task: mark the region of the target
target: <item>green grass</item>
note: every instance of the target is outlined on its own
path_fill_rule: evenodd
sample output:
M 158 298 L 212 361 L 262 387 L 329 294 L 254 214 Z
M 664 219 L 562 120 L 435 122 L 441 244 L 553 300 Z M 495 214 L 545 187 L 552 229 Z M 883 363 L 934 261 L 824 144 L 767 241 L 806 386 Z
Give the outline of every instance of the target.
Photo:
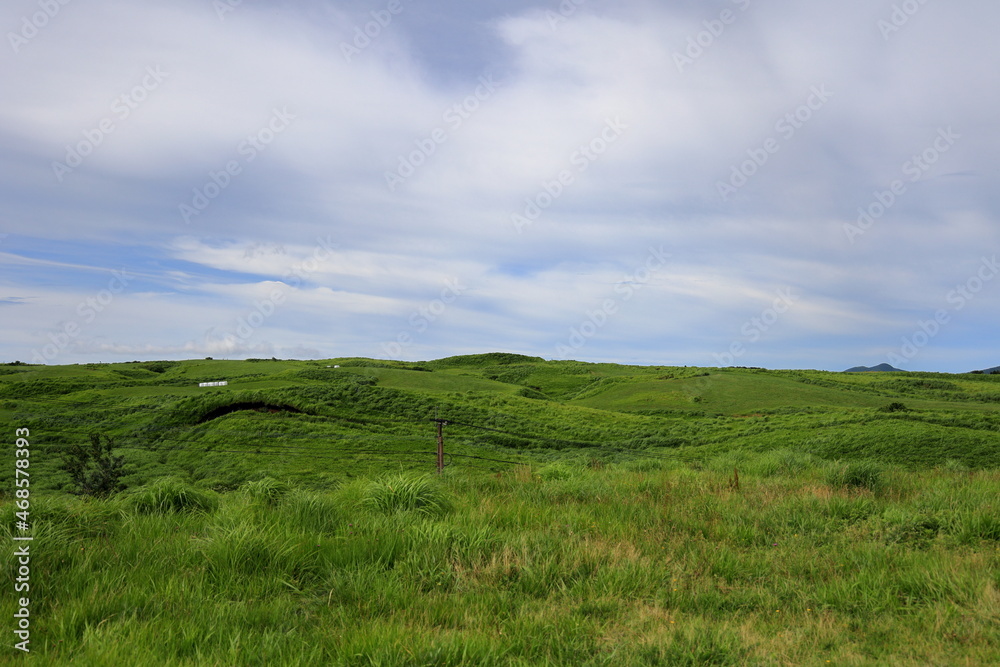
M 447 513 L 451 508 L 451 503 L 428 476 L 396 475 L 391 477 L 371 482 L 366 490 L 362 500 L 363 506 L 385 514 L 408 511 L 431 516 L 435 516 Z
M 998 404 L 985 400 L 996 385 L 991 376 L 926 376 L 922 374 L 841 374 L 801 371 L 643 367 L 544 361 L 513 355 L 482 355 L 415 364 L 354 359 L 319 361 L 201 361 L 56 367 L 3 367 L 13 371 L 0 376 L 0 410 L 5 419 L 44 434 L 43 443 L 53 454 L 40 460 L 43 489 L 65 490 L 65 480 L 55 469 L 59 450 L 97 430 L 115 437 L 132 464 L 132 487 L 169 474 L 225 492 L 264 475 L 263 471 L 318 488 L 385 469 L 433 470 L 434 416 L 452 420 L 446 431 L 450 463 L 504 468 L 469 456 L 529 462 L 562 456 L 572 450 L 609 460 L 629 458 L 647 451 L 675 451 L 684 461 L 701 460 L 730 450 L 759 451 L 790 449 L 829 460 L 867 458 L 916 468 L 938 465 L 949 459 L 972 469 L 1000 467 Z M 199 421 L 214 409 L 242 401 L 294 406 L 301 414 L 238 412 L 203 424 Z M 198 388 L 199 380 L 229 379 L 225 388 Z M 888 413 L 880 409 L 900 402 L 908 410 Z
M 0 366 L 0 417 L 9 428 L 31 429 L 33 660 L 39 664 L 634 665 L 858 665 L 995 664 L 1000 662 L 1000 376 L 905 373 L 873 374 L 622 366 L 493 354 L 411 363 L 359 359 L 159 362 L 52 367 Z M 129 464 L 128 490 L 103 502 L 76 498 L 59 464 L 61 451 L 93 432 L 110 435 Z M 448 468 L 439 478 L 435 470 L 436 418 L 443 418 Z M 204 420 L 213 410 L 240 403 L 273 406 Z M 11 531 L 14 488 L 8 484 L 0 493 Z M 8 548 L 3 561 L 11 590 L 16 567 Z M 229 387 L 204 389 L 197 382 L 223 379 Z M 13 595 L 7 595 L 0 612 L 12 619 Z M 13 469 L 13 447 L 3 460 Z
M 560 665 L 996 664 L 1000 657 L 1000 525 L 997 519 L 997 472 L 905 471 L 878 467 L 878 490 L 836 479 L 841 465 L 786 454 L 743 457 L 738 488 L 731 478 L 732 457 L 710 460 L 701 471 L 668 460 L 658 470 L 611 464 L 596 468 L 564 462 L 568 475 L 520 468 L 498 476 L 451 472 L 440 479 L 389 476 L 351 482 L 331 491 L 310 491 L 267 479 L 190 512 L 191 504 L 171 502 L 152 514 L 132 501 L 149 490 L 104 501 L 49 497 L 37 505 L 32 587 L 32 658 L 38 664 L 199 665 L 203 664 Z M 421 499 L 447 508 L 421 513 Z M 16 566 L 7 552 L 3 565 L 10 579 Z M 8 595 L 1 606 L 5 618 L 14 612 Z M 170 497 L 194 497 L 175 484 Z
M 805 405 L 816 407 L 876 407 L 882 403 L 877 396 L 859 396 L 837 389 L 806 385 L 791 379 L 760 374 L 743 374 L 722 372 L 701 377 L 644 381 L 623 383 L 581 402 L 591 407 L 621 410 L 652 409 L 688 409 L 697 408 L 719 413 L 732 414 L 760 412 L 788 406 Z

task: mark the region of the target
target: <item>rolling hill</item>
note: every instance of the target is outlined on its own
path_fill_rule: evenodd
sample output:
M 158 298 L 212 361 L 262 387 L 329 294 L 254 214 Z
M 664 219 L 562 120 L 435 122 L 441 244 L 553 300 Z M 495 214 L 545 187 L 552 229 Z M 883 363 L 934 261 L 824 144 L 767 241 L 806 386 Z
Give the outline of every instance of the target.
M 37 432 L 51 453 L 48 472 L 39 483 L 52 489 L 63 488 L 67 478 L 54 471 L 59 452 L 99 431 L 115 439 L 132 465 L 131 485 L 180 469 L 205 485 L 224 490 L 255 476 L 264 460 L 270 470 L 312 485 L 332 484 L 347 477 L 390 468 L 434 469 L 434 418 L 449 421 L 445 431 L 451 465 L 491 465 L 490 459 L 531 463 L 572 453 L 618 460 L 653 455 L 700 461 L 730 450 L 764 451 L 788 448 L 827 458 L 870 458 L 910 466 L 937 465 L 951 458 L 971 467 L 1000 467 L 1000 376 L 915 373 L 841 373 L 600 364 L 501 354 L 483 354 L 412 363 L 346 358 L 317 361 L 276 360 L 201 360 L 58 366 L 0 366 L 0 419 Z M 228 380 L 226 387 L 198 387 L 199 382 Z M 338 457 L 318 467 L 312 458 L 334 454 Z
M 8 548 L 2 564 L 10 580 L 30 577 L 30 600 L 5 595 L 0 613 L 30 623 L 32 660 L 43 665 L 538 665 L 996 664 L 1000 462 L 1000 375 L 783 371 L 599 364 L 489 353 L 412 363 L 366 359 L 137 362 L 72 366 L 0 366 L 0 415 L 11 437 L 7 466 L 23 482 L 0 489 Z M 60 458 L 93 434 L 124 458 L 126 490 L 81 499 Z M 443 438 L 445 469 L 435 476 L 438 428 Z

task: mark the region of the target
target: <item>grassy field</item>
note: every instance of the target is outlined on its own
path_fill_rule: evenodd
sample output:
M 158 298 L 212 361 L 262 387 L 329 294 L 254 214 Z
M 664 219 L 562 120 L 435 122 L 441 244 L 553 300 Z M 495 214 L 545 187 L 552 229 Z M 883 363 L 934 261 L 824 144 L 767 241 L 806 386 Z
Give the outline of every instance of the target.
M 7 425 L 9 482 L 3 489 L 6 587 L 1 613 L 12 624 L 16 610 L 14 535 L 31 535 L 31 655 L 38 664 L 131 665 L 986 665 L 1000 662 L 1000 376 L 903 373 L 871 374 L 627 366 L 556 361 L 497 354 L 408 363 L 355 359 L 156 362 L 58 367 L 0 366 L 0 419 Z M 86 443 L 91 432 L 109 436 L 128 463 L 127 490 L 105 499 L 78 497 L 60 463 L 67 446 Z M 16 427 L 31 430 L 31 532 L 14 530 L 14 434 Z M 435 418 L 445 419 L 446 473 L 434 475 Z M 228 380 L 227 388 L 198 388 L 198 381 Z M 11 647 L 3 660 L 25 659 Z

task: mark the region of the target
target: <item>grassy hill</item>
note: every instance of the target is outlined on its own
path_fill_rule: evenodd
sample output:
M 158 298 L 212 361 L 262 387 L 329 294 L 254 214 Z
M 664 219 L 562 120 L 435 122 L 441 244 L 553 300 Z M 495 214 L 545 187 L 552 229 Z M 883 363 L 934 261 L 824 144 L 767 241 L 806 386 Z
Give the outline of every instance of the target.
M 244 361 L 203 360 L 44 367 L 0 366 L 0 419 L 33 430 L 54 453 L 99 431 L 112 437 L 126 452 L 134 471 L 129 484 L 140 484 L 180 469 L 199 482 L 223 491 L 261 475 L 264 468 L 319 486 L 387 467 L 424 469 L 433 464 L 435 416 L 452 422 L 445 430 L 452 465 L 491 465 L 469 456 L 528 462 L 550 460 L 559 453 L 618 461 L 650 454 L 701 461 L 733 448 L 761 451 L 790 448 L 830 460 L 868 458 L 906 466 L 934 466 L 951 459 L 973 468 L 1000 467 L 1000 377 L 989 375 L 944 375 L 913 373 L 847 374 L 819 372 L 626 366 L 540 359 L 508 354 L 483 354 L 413 364 L 352 358 L 317 361 L 252 360 Z M 203 422 L 205 415 L 231 405 L 284 406 L 291 410 L 264 411 L 240 410 Z M 67 481 L 45 463 L 44 489 L 59 490 Z M 200 388 L 198 382 L 228 380 L 227 387 Z M 890 404 L 902 404 L 906 410 L 883 411 Z
M 32 656 L 38 664 L 146 665 L 546 665 L 995 664 L 1000 661 L 1000 376 L 622 366 L 488 353 L 411 364 L 363 359 L 146 362 L 68 366 L 0 366 L 0 416 L 10 435 L 6 469 L 15 470 L 14 428 L 31 431 L 29 532 L 14 529 L 17 496 L 13 480 L 2 488 L 5 536 L 32 535 Z M 125 491 L 104 499 L 81 498 L 60 464 L 63 453 L 95 433 L 110 437 L 128 465 Z M 436 419 L 443 419 L 447 468 L 439 477 L 435 471 Z M 2 563 L 12 591 L 20 566 L 9 547 Z M 11 620 L 19 602 L 10 594 L 0 604 L 0 615 Z M 228 386 L 203 388 L 197 383 L 220 380 Z

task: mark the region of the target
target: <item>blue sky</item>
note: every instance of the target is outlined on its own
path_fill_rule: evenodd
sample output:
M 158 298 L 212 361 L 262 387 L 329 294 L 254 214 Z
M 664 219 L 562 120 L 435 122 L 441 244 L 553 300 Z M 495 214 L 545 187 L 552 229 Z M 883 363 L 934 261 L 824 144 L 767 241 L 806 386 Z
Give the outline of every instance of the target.
M 999 188 L 1000 90 L 993 84 L 1000 48 L 994 34 L 1000 6 L 986 2 L 848 0 L 837 3 L 599 0 L 489 2 L 189 0 L 141 3 L 10 0 L 1 10 L 0 118 L 0 359 L 56 364 L 145 359 L 361 356 L 413 360 L 491 351 L 621 363 L 828 369 L 889 362 L 904 369 L 961 372 L 1000 364 Z

